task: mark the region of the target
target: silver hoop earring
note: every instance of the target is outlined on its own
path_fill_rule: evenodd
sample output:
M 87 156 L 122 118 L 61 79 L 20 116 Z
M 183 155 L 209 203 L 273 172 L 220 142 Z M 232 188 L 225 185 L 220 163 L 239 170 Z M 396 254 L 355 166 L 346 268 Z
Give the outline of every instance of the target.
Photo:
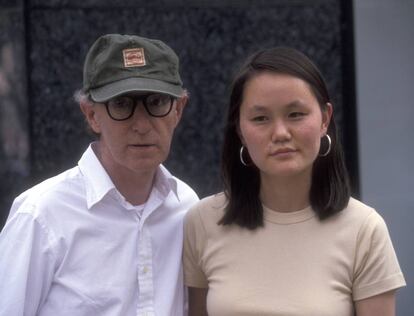
M 239 157 L 240 155 L 240 159 L 241 163 L 245 166 L 248 166 L 248 164 L 244 161 L 243 156 L 243 151 L 245 147 L 242 145 L 240 149 L 240 153 Z
M 332 144 L 330 136 L 327 134 L 323 135 L 326 136 L 326 137 L 328 141 L 328 147 L 326 151 L 322 154 L 319 154 L 319 157 L 325 157 L 329 154 L 331 150 L 331 146 Z

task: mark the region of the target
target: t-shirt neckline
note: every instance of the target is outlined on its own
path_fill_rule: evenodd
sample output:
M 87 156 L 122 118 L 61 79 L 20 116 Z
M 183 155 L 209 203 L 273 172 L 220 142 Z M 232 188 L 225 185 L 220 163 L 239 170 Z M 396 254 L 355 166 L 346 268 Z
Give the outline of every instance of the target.
M 312 218 L 316 215 L 311 206 L 309 206 L 301 210 L 296 211 L 292 212 L 282 212 L 273 210 L 264 205 L 263 206 L 264 216 L 264 220 L 267 221 L 278 224 L 293 224 L 303 222 L 308 220 Z

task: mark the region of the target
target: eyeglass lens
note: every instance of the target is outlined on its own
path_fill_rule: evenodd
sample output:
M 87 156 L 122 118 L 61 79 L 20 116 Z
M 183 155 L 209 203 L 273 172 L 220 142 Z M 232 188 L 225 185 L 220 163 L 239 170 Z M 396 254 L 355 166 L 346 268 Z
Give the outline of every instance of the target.
M 138 101 L 142 101 L 145 108 L 149 115 L 156 117 L 162 117 L 168 115 L 172 107 L 173 102 L 173 98 L 169 95 L 163 94 L 149 94 L 147 95 L 133 96 L 129 95 L 121 96 L 116 97 L 106 102 L 106 106 L 108 113 L 112 119 L 117 120 L 126 120 L 132 116 L 138 103 Z

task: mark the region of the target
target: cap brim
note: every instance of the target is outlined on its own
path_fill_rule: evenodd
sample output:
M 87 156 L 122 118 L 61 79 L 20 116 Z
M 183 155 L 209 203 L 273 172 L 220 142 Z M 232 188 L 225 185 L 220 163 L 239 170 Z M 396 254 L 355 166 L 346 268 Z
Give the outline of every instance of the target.
M 143 92 L 145 91 L 163 93 L 171 95 L 177 97 L 181 97 L 183 92 L 183 88 L 179 85 L 171 84 L 160 80 L 143 78 L 134 77 L 113 82 L 98 88 L 90 89 L 90 93 L 93 101 L 98 102 L 103 102 L 108 100 L 119 95 L 131 92 Z

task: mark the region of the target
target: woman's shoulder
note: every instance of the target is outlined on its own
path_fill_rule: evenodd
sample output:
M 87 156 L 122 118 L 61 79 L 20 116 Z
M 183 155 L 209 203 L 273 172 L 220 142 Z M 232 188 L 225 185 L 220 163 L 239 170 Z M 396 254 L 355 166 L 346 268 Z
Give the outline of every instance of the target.
M 354 198 L 350 198 L 347 207 L 340 213 L 340 217 L 344 220 L 348 222 L 353 225 L 381 225 L 385 224 L 383 219 L 381 215 L 377 211 L 377 210 L 370 206 Z
M 348 212 L 352 212 L 356 214 L 359 214 L 363 216 L 365 215 L 369 215 L 370 213 L 375 212 L 375 209 L 359 200 L 356 199 L 351 197 L 346 208 L 346 209 Z
M 194 208 L 213 209 L 218 209 L 218 208 L 222 209 L 226 206 L 227 202 L 227 198 L 223 192 L 221 192 L 202 198 L 194 207 Z
M 212 223 L 216 224 L 220 220 L 224 213 L 224 210 L 227 204 L 227 199 L 224 193 L 221 192 L 204 198 L 191 207 L 186 216 L 187 221 L 193 221 L 201 222 L 205 224 Z

